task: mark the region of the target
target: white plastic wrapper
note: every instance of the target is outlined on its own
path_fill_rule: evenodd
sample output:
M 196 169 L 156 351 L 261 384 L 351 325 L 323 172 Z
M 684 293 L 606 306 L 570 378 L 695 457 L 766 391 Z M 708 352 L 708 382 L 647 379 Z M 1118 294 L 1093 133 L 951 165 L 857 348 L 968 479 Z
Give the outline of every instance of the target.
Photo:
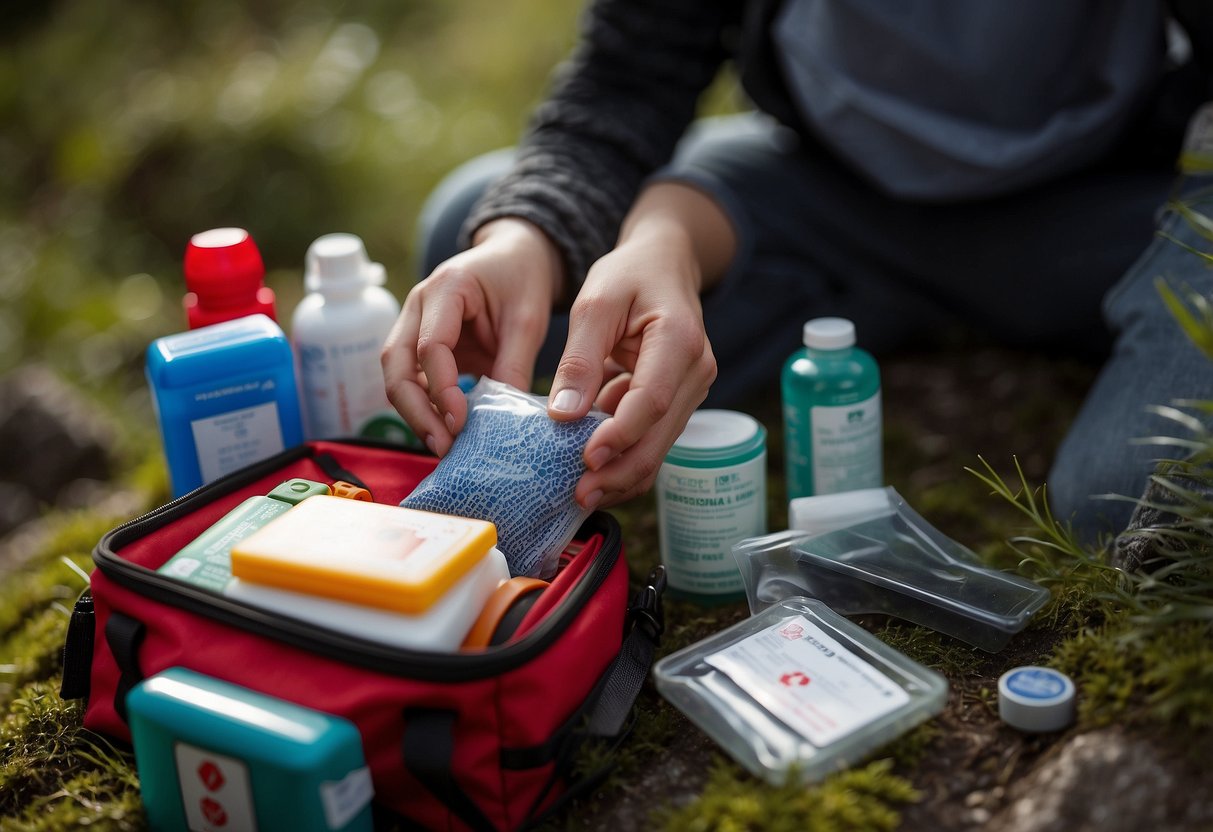
M 439 464 L 400 505 L 411 508 L 485 520 L 496 524 L 499 548 L 505 556 L 512 575 L 550 578 L 557 570 L 560 554 L 589 514 L 574 500 L 574 489 L 585 469 L 581 454 L 592 432 L 609 415 L 597 409 L 575 422 L 556 422 L 547 413 L 547 397 L 528 394 L 486 376 L 468 394 L 468 419 L 464 428 Z

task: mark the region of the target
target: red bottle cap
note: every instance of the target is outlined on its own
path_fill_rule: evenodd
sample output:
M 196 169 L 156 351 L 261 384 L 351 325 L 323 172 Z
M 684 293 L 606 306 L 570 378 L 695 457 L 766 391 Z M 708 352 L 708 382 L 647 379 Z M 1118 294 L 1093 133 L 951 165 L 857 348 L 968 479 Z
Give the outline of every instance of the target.
M 247 231 L 239 228 L 218 228 L 195 234 L 187 246 L 184 259 L 184 273 L 188 294 L 185 300 L 190 329 L 255 313 L 262 313 L 275 318 L 273 291 L 264 286 L 264 265 L 255 243 Z

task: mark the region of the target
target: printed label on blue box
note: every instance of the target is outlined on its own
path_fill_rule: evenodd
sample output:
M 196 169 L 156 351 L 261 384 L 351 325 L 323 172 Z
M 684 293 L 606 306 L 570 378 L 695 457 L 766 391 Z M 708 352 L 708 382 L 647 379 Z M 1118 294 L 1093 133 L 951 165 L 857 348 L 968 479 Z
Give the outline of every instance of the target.
M 277 405 L 274 401 L 263 404 L 194 420 L 190 422 L 203 481 L 208 482 L 250 464 L 282 451 L 284 446 Z

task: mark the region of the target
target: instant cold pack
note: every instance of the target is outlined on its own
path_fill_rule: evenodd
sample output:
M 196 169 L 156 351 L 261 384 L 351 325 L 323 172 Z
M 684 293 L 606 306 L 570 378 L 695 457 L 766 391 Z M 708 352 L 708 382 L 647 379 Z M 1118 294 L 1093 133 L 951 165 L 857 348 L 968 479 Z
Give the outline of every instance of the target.
M 547 414 L 547 397 L 526 394 L 504 383 L 484 378 L 468 393 L 468 416 L 466 425 L 437 467 L 400 504 L 406 507 L 486 520 L 497 525 L 498 547 L 506 557 L 512 574 L 548 578 L 556 571 L 560 554 L 589 514 L 573 498 L 577 482 L 586 469 L 581 455 L 588 439 L 607 414 L 596 409 L 576 422 L 557 422 Z

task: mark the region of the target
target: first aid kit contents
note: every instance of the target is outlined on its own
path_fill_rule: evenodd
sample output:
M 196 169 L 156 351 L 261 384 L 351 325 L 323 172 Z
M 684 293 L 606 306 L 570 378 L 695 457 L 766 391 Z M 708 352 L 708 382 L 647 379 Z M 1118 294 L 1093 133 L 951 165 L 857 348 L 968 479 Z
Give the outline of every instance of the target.
M 323 623 L 336 630 L 394 646 L 436 650 L 457 650 L 483 606 L 510 574 L 500 551 L 475 544 L 475 538 L 494 535 L 488 524 L 415 512 L 369 502 L 369 491 L 338 480 L 331 486 L 297 477 L 273 488 L 267 496 L 249 497 L 167 561 L 158 571 L 171 577 L 283 615 Z M 254 538 L 247 553 L 245 542 L 306 499 L 321 496 L 327 501 Z M 473 538 L 469 551 L 442 552 L 458 529 Z M 241 547 L 242 564 L 243 579 L 233 573 L 232 550 Z M 414 582 L 392 585 L 406 568 L 413 569 Z M 424 572 L 427 546 L 429 574 Z
M 744 541 L 733 549 L 745 581 L 751 610 L 756 611 L 789 596 L 805 595 L 819 599 L 843 615 L 870 613 L 888 614 L 944 633 L 988 652 L 999 652 L 1047 602 L 1050 596 L 1048 589 L 1020 576 L 984 566 L 974 552 L 939 532 L 917 513 L 891 487 L 791 500 L 790 523 L 803 528 Z
M 179 667 L 171 667 L 135 685 L 126 699 L 142 797 L 149 827 L 158 830 L 298 830 L 302 832 L 371 832 L 373 786 L 357 728 L 349 721 Z
M 524 393 L 508 385 L 485 377 L 467 394 L 468 412 L 467 423 L 434 471 L 400 504 L 409 508 L 485 520 L 496 525 L 499 547 L 505 556 L 512 575 L 548 578 L 556 571 L 561 553 L 589 513 L 574 500 L 575 486 L 586 469 L 582 456 L 587 440 L 607 414 L 597 410 L 574 422 L 558 422 L 547 414 L 547 398 Z
M 173 493 L 175 497 L 297 444 L 304 440 L 291 350 L 285 335 L 275 322 L 260 313 L 153 340 L 146 353 L 146 374 L 167 459 Z
M 215 592 L 224 592 L 231 580 L 230 551 L 235 543 L 249 536 L 308 497 L 331 494 L 331 488 L 323 483 L 296 477 L 276 486 L 267 494 L 249 497 L 170 558 L 158 571 L 169 576 Z
M 815 782 L 834 771 L 859 762 L 865 755 L 944 709 L 948 682 L 937 673 L 910 659 L 814 599 L 789 598 L 715 635 L 668 656 L 655 665 L 654 674 L 658 690 L 747 769 L 774 784 L 783 783 L 792 767 L 807 782 Z
M 297 618 L 305 618 L 347 633 L 391 645 L 438 651 L 458 650 L 488 600 L 510 575 L 503 554 L 491 544 L 496 537 L 490 523 L 323 495 L 307 501 L 253 535 L 234 543 L 231 552 L 231 577 L 223 591 L 226 596 Z
M 492 523 L 398 507 L 318 495 L 238 543 L 231 549 L 232 575 L 246 581 L 406 613 L 423 612 L 489 554 L 497 539 Z

